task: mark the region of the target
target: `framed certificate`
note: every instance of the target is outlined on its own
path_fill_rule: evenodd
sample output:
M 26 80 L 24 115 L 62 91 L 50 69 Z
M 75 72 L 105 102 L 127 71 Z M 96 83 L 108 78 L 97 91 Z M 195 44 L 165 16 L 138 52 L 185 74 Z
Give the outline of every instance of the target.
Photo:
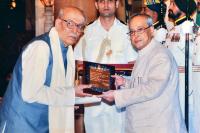
M 101 94 L 103 93 L 101 92 L 107 91 L 113 89 L 115 89 L 114 80 L 115 79 L 110 76 L 115 74 L 115 67 L 109 65 L 96 63 L 92 62 L 88 62 L 84 61 L 83 64 L 83 72 L 84 70 L 83 77 L 83 83 L 88 84 L 92 84 L 92 88 L 85 89 L 84 92 L 96 95 Z

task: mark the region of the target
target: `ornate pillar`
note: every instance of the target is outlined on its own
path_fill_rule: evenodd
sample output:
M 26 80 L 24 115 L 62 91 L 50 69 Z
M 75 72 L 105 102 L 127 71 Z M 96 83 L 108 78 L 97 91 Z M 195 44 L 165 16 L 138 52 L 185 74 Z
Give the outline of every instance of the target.
M 48 32 L 49 31 L 52 26 L 53 28 L 53 20 L 54 22 L 53 18 L 54 20 L 53 11 L 53 6 L 45 6 L 45 10 L 44 14 L 45 18 L 44 27 L 44 32 Z
M 40 35 L 44 33 L 44 23 L 45 19 L 44 14 L 44 7 L 40 1 L 41 0 L 35 0 L 35 17 L 36 15 L 35 20 L 35 32 L 36 36 Z
M 45 17 L 44 28 L 44 32 L 48 32 L 53 25 L 53 20 L 54 16 L 53 15 L 53 10 L 54 0 L 40 0 L 43 5 L 45 9 L 44 15 Z

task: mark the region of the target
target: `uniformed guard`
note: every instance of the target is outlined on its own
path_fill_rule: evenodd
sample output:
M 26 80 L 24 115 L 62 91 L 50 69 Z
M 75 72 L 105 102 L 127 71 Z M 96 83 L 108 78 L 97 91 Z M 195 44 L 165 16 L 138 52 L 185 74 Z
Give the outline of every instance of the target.
M 166 38 L 167 33 L 167 29 L 166 24 L 164 20 L 166 14 L 166 10 L 167 6 L 166 5 L 163 1 L 164 0 L 145 0 L 144 3 L 145 7 L 143 8 L 142 13 L 144 13 L 152 17 L 154 23 L 153 26 L 154 24 L 155 34 L 154 32 L 155 39 L 161 43 L 164 43 Z
M 173 28 L 169 30 L 165 45 L 172 53 L 174 56 L 176 60 L 179 67 L 179 81 L 180 83 L 179 98 L 181 105 L 182 113 L 184 117 L 185 113 L 185 61 L 185 35 L 186 31 L 190 30 L 189 37 L 189 110 L 188 114 L 189 118 L 189 132 L 191 133 L 195 133 L 200 132 L 199 128 L 198 131 L 194 131 L 200 126 L 197 126 L 200 122 L 195 121 L 198 119 L 200 111 L 196 111 L 198 106 L 200 106 L 200 94 L 198 84 L 200 80 L 200 73 L 199 69 L 200 61 L 200 38 L 198 35 L 198 28 L 194 22 L 191 17 L 195 11 L 196 9 L 196 5 L 194 1 L 195 0 L 171 0 L 170 3 L 168 17 L 174 22 L 174 26 Z

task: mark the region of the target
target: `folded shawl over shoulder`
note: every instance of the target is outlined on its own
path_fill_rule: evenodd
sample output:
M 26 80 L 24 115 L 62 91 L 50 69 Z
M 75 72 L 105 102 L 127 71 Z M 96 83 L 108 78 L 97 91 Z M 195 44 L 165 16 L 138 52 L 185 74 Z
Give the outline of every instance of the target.
M 65 75 L 65 71 L 63 63 L 62 54 L 61 50 L 59 37 L 57 32 L 55 28 L 52 28 L 49 34 L 50 38 L 51 45 L 53 58 L 52 78 L 51 83 L 51 89 L 57 88 L 58 87 L 62 87 L 68 91 L 68 95 L 66 96 L 66 100 L 69 100 L 68 105 L 49 106 L 49 132 L 52 133 L 74 133 L 74 108 L 75 98 L 74 85 L 75 67 L 75 63 L 73 55 L 73 51 L 71 46 L 68 46 L 67 59 L 68 64 L 67 65 L 67 70 Z

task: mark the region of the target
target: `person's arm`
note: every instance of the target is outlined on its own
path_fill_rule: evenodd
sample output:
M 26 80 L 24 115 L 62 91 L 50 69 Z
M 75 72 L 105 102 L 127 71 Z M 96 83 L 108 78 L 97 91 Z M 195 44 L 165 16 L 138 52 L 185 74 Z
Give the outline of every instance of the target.
M 36 44 L 31 45 L 23 52 L 22 59 L 22 86 L 21 84 L 22 90 L 22 97 L 25 102 L 31 103 L 35 102 L 48 105 L 74 105 L 74 98 L 75 93 L 73 87 L 71 87 L 67 88 L 63 86 L 59 86 L 56 88 L 51 88 L 47 86 L 44 85 L 44 84 L 46 77 L 46 72 L 49 62 L 49 56 L 50 52 L 49 47 L 44 41 L 35 41 Z
M 168 82 L 170 74 L 171 64 L 170 59 L 164 56 L 156 58 L 156 57 L 153 58 L 151 64 L 147 64 L 152 66 L 150 66 L 150 71 L 148 77 L 148 81 L 142 84 L 135 88 L 119 90 L 118 91 L 114 91 L 114 97 L 116 105 L 121 108 L 121 107 L 125 107 L 130 105 L 133 104 L 144 102 L 154 99 L 160 96 L 164 90 Z

